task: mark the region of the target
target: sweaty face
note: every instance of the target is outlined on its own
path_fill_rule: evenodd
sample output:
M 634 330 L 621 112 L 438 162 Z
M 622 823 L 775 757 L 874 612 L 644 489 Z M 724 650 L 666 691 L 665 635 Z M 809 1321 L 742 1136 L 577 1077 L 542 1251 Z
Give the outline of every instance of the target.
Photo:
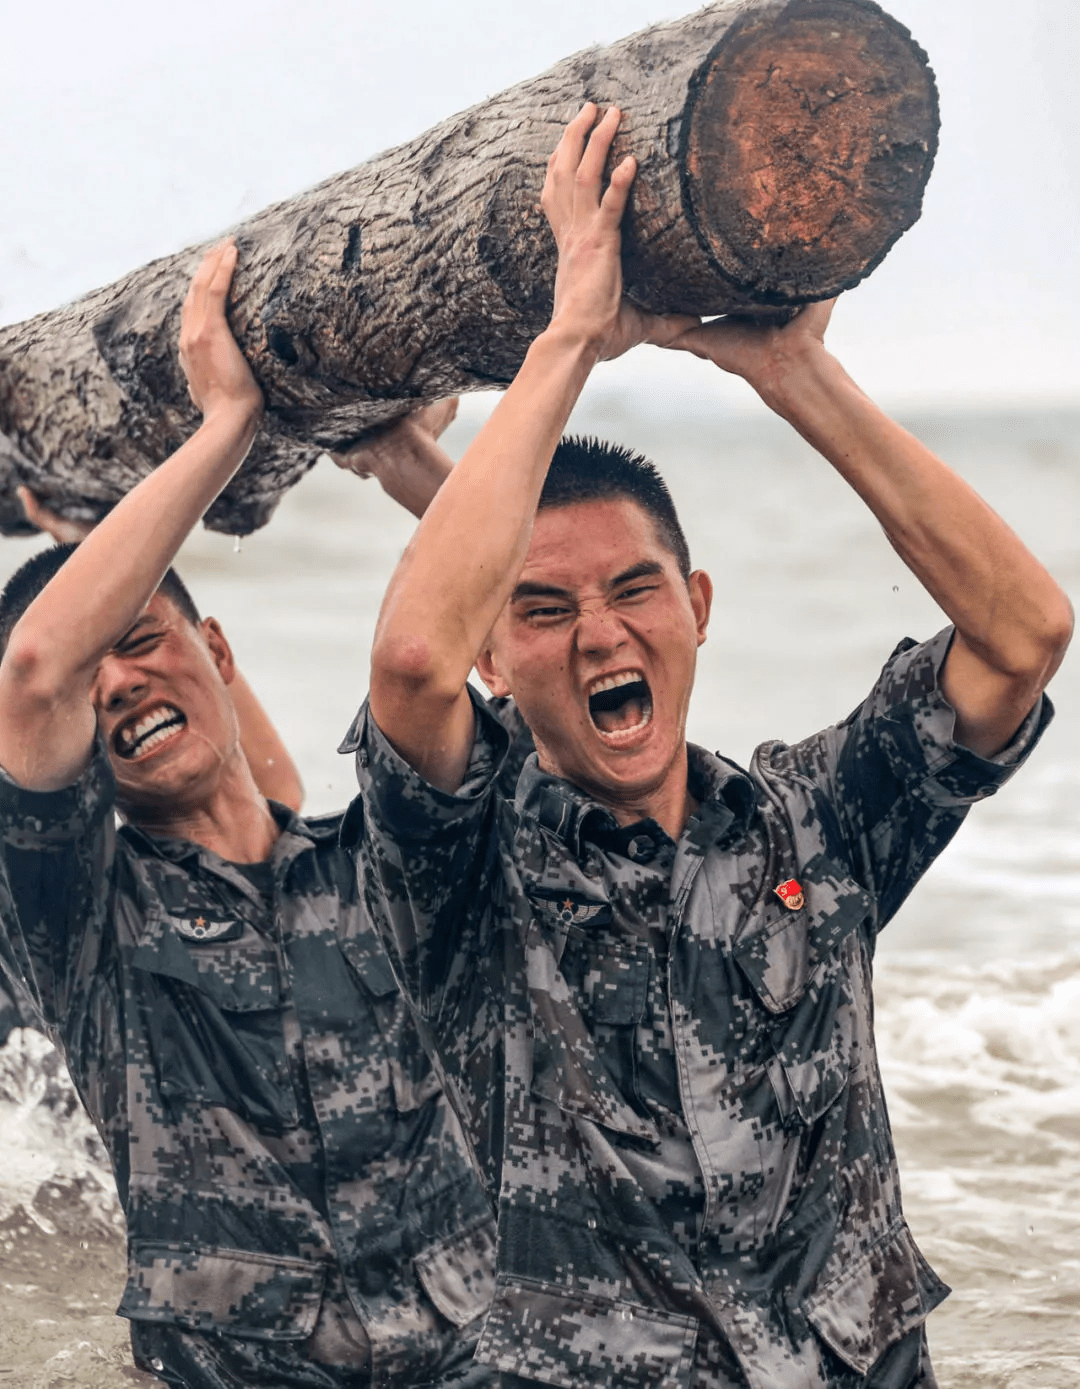
M 698 647 L 705 638 L 712 586 L 700 571 L 683 580 L 674 556 L 662 545 L 649 515 L 632 500 L 620 498 L 542 510 L 538 515 L 528 556 L 512 598 L 492 633 L 489 648 L 479 664 L 480 674 L 497 695 L 512 692 L 533 732 L 542 766 L 614 807 L 645 808 L 644 803 L 680 777 L 685 790 L 685 727 Z
M 239 747 L 236 719 L 226 682 L 232 678 L 231 651 L 212 618 L 195 628 L 167 598 L 157 594 L 143 614 L 100 664 L 92 694 L 100 729 L 106 741 L 122 807 L 136 812 L 173 813 L 192 807 L 212 791 L 222 768 Z

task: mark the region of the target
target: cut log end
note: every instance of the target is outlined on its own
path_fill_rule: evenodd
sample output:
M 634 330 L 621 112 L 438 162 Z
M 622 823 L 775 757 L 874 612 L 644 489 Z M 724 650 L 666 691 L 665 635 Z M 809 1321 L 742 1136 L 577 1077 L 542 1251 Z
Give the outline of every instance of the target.
M 860 282 L 917 219 L 936 151 L 938 116 L 936 85 L 924 54 L 905 28 L 866 0 L 794 0 L 779 17 L 757 11 L 724 38 L 697 77 L 687 128 L 685 162 L 689 211 L 704 246 L 726 276 L 762 302 L 781 304 L 830 297 Z

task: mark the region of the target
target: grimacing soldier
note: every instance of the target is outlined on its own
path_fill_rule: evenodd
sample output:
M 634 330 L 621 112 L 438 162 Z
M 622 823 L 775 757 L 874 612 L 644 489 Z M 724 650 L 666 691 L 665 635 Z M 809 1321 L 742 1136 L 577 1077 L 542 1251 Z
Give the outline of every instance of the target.
M 41 1015 L 108 1150 L 128 1226 L 129 1276 L 119 1312 L 130 1320 L 135 1363 L 177 1389 L 230 1389 L 249 1384 L 295 1389 L 425 1385 L 480 1389 L 495 1377 L 471 1358 L 481 1315 L 491 1297 L 493 1222 L 455 1119 L 424 1055 L 358 890 L 354 856 L 338 846 L 340 816 L 305 818 L 260 794 L 239 737 L 232 652 L 218 623 L 201 617 L 170 565 L 179 545 L 242 462 L 261 418 L 262 396 L 227 327 L 224 310 L 237 251 L 226 243 L 203 261 L 184 306 L 180 356 L 203 423 L 190 440 L 118 504 L 81 544 L 41 552 L 11 580 L 0 603 L 0 843 L 0 962 Z M 388 462 L 395 489 L 421 509 L 442 478 L 441 454 L 413 422 L 367 456 Z M 340 460 L 364 472 L 364 458 Z
M 871 966 L 876 937 L 975 801 L 996 791 L 1026 756 L 1052 714 L 1043 692 L 1071 637 L 1072 609 L 1051 576 L 963 481 L 873 406 L 823 346 L 831 304 L 809 305 L 785 328 L 650 316 L 622 297 L 619 226 L 636 167 L 631 156 L 601 179 L 620 112 L 587 106 L 570 125 L 550 165 L 542 202 L 560 248 L 553 315 L 497 409 L 429 507 L 388 589 L 373 648 L 370 699 L 352 730 L 363 808 L 361 884 L 499 1212 L 496 1293 L 476 1352 L 509 1389 L 535 1384 L 633 1389 L 927 1389 L 934 1385 L 923 1322 L 947 1291 L 922 1258 L 905 1223 L 872 1031 Z M 713 586 L 690 562 L 670 497 L 654 468 L 631 453 L 559 437 L 593 365 L 644 341 L 692 352 L 744 377 L 856 490 L 953 625 L 926 643 L 903 642 L 854 714 L 799 744 L 764 743 L 746 771 L 685 741 L 697 647 L 705 640 Z M 473 664 L 495 696 L 513 696 L 537 743 L 511 800 L 498 791 L 507 737 L 466 683 Z

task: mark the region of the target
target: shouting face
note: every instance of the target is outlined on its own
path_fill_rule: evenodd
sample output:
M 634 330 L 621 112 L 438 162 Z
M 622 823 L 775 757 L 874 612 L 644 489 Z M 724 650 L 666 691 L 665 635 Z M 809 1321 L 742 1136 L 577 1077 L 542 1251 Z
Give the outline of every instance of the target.
M 227 686 L 233 677 L 232 654 L 218 625 L 212 618 L 193 626 L 169 599 L 158 593 L 151 600 L 143 614 L 100 663 L 93 690 L 93 703 L 117 780 L 120 806 L 136 815 L 169 815 L 205 801 L 217 786 L 222 769 L 240 753 L 237 721 Z
M 542 768 L 570 781 L 618 812 L 650 813 L 649 804 L 666 792 L 686 793 L 685 727 L 698 647 L 705 639 L 711 599 L 711 582 L 700 570 L 684 581 L 674 556 L 660 541 L 651 518 L 635 501 L 620 497 L 544 509 L 537 516 L 531 546 L 517 585 L 477 667 L 494 694 L 513 694 L 533 733 Z

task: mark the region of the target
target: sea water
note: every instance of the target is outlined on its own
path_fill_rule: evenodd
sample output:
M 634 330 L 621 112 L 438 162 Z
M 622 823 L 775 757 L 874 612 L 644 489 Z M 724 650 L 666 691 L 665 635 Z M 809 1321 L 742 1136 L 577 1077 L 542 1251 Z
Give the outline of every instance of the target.
M 930 1322 L 939 1380 L 954 1389 L 1063 1389 L 1080 1384 L 1080 659 L 1074 657 L 1053 682 L 1060 713 L 1027 768 L 997 798 L 978 808 L 882 937 L 876 963 L 877 1031 L 911 1224 L 920 1244 L 955 1293 Z M 945 620 L 894 554 L 873 518 L 828 467 L 777 420 L 650 403 L 649 413 L 599 390 L 579 409 L 574 426 L 645 450 L 667 474 L 686 525 L 695 561 L 713 574 L 717 597 L 710 638 L 702 650 L 689 736 L 742 762 L 762 738 L 798 739 L 851 711 L 900 637 L 932 635 Z M 302 770 L 312 811 L 342 807 L 353 793 L 352 765 L 333 751 L 366 690 L 368 651 L 381 592 L 413 525 L 376 487 L 337 470 L 326 460 L 285 499 L 271 524 L 235 553 L 232 538 L 200 532 L 186 546 L 179 565 L 203 610 L 217 616 Z M 122 1257 L 100 1145 L 76 1111 L 44 1043 L 25 1033 L 0 1052 L 0 1383 L 45 1384 L 62 1373 L 78 1384 L 126 1385 L 122 1326 L 109 1317 L 122 1280 Z M 906 421 L 1001 512 L 1075 597 L 1080 593 L 1080 414 L 931 415 Z M 478 413 L 468 408 L 446 440 L 453 453 L 464 448 Z M 13 569 L 37 542 L 0 543 L 0 569 Z

